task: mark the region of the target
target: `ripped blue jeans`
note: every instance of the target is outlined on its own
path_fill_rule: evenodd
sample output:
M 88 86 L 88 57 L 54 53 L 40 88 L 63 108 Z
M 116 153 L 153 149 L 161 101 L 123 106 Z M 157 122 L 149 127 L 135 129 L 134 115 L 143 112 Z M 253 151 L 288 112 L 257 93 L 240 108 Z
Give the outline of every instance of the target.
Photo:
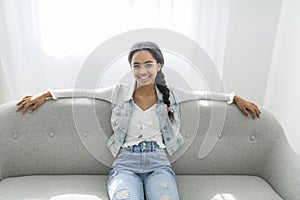
M 108 183 L 108 193 L 111 200 L 179 200 L 178 192 L 174 172 L 164 150 L 159 148 L 157 144 L 153 142 L 146 142 L 146 141 L 132 147 L 122 148 L 119 154 L 113 163 L 113 167 L 109 174 Z

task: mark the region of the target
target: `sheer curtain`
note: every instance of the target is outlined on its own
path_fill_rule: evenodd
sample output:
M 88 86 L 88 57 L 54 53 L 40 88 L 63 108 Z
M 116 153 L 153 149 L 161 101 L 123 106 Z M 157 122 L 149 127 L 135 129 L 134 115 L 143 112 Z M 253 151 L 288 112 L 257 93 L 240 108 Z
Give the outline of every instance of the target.
M 214 0 L 144 0 L 114 0 L 110 1 L 88 0 L 33 0 L 29 1 L 7 0 L 0 0 L 0 59 L 3 63 L 0 78 L 7 80 L 6 90 L 10 92 L 11 99 L 17 99 L 27 94 L 41 92 L 48 87 L 57 88 L 68 88 L 73 87 L 76 76 L 82 63 L 92 50 L 106 40 L 120 33 L 139 28 L 159 28 L 173 30 L 185 35 L 201 45 L 208 53 L 215 63 L 221 75 L 226 33 L 227 17 L 229 0 L 222 1 Z

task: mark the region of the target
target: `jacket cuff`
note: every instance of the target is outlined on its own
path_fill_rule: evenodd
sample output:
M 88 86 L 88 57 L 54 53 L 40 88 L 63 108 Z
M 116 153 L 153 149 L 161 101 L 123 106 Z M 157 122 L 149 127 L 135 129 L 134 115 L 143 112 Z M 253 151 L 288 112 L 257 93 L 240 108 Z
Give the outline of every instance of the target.
M 58 99 L 53 93 L 52 89 L 51 88 L 47 88 L 47 91 L 49 91 L 52 97 L 48 98 L 50 99 L 57 100 Z
M 228 97 L 229 101 L 228 99 L 227 104 L 232 104 L 234 101 L 235 92 L 230 92 L 232 93 L 228 94 Z

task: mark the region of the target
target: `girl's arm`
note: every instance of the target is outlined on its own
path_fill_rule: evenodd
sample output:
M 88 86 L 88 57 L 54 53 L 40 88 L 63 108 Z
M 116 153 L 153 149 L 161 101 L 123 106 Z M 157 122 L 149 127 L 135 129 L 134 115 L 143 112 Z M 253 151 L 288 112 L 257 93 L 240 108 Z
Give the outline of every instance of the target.
M 59 98 L 71 98 L 69 97 L 78 98 L 82 97 L 89 98 L 100 99 L 105 100 L 111 102 L 112 93 L 116 87 L 116 85 L 114 85 L 107 87 L 103 88 L 91 89 L 64 89 L 56 90 L 48 89 L 49 93 L 51 94 L 51 98 L 55 100 Z
M 176 95 L 178 102 L 183 102 L 193 100 L 210 100 L 225 101 L 229 104 L 233 103 L 234 101 L 234 97 L 237 96 L 233 93 L 228 94 L 226 93 L 211 92 L 205 91 L 190 91 L 186 90 L 176 87 L 172 87 L 173 90 Z
M 36 95 L 23 97 L 17 104 L 16 112 L 17 110 L 17 113 L 20 109 L 24 115 L 25 113 L 29 107 L 31 107 L 29 111 L 30 112 L 32 112 L 44 103 L 47 99 L 51 99 L 55 100 L 59 98 L 68 98 L 73 97 L 71 98 L 82 97 L 91 98 L 102 99 L 111 102 L 112 93 L 116 86 L 117 85 L 113 85 L 108 87 L 96 89 L 67 89 L 55 90 L 49 89 L 46 91 Z
M 250 117 L 250 113 L 252 113 L 254 119 L 259 118 L 261 113 L 261 112 L 256 104 L 247 100 L 246 100 L 239 96 L 232 93 L 228 94 L 224 93 L 211 92 L 203 91 L 187 91 L 177 87 L 172 87 L 176 95 L 178 102 L 182 102 L 187 101 L 198 99 L 199 100 L 210 100 L 225 101 L 229 104 L 235 103 L 242 112 L 248 117 Z

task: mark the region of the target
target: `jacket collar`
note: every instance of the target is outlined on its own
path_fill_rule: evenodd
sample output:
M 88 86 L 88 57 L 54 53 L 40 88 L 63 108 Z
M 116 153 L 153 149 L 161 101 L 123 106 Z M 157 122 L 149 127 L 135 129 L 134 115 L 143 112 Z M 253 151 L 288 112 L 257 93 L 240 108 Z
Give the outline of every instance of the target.
M 128 85 L 128 89 L 126 93 L 125 94 L 124 99 L 125 101 L 129 101 L 133 100 L 133 94 L 136 88 L 136 80 L 133 80 L 129 86 Z M 157 95 L 158 101 L 159 102 L 163 101 L 162 98 L 162 94 L 157 87 L 156 83 L 155 85 L 156 95 Z

